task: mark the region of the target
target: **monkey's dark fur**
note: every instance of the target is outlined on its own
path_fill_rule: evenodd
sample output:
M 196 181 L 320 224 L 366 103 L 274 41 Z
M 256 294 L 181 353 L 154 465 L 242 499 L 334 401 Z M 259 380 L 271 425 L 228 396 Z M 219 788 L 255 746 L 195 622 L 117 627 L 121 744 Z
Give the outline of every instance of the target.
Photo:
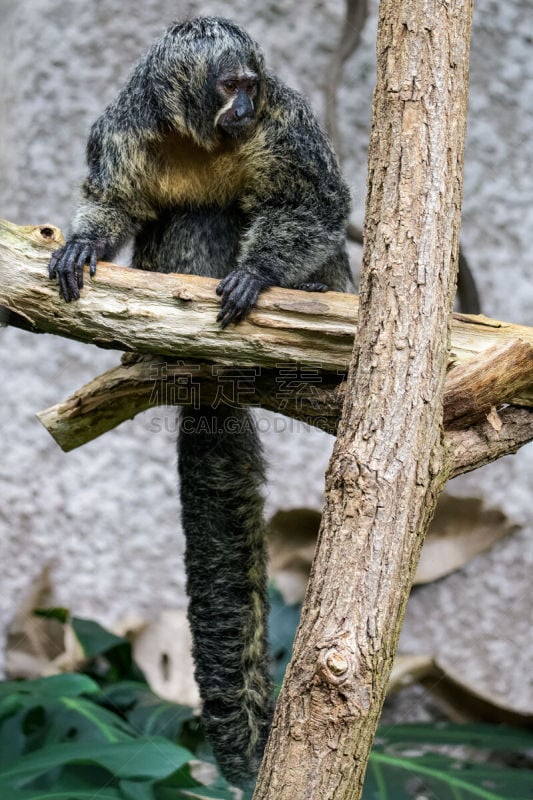
M 92 127 L 88 144 L 89 171 L 66 245 L 51 256 L 50 271 L 66 301 L 77 299 L 83 284 L 83 266 L 88 263 L 93 275 L 98 258 L 110 259 L 131 236 L 135 238 L 133 266 L 148 270 L 218 276 L 222 327 L 246 317 L 261 291 L 273 285 L 314 290 L 346 290 L 351 283 L 344 238 L 350 198 L 330 145 L 304 99 L 265 70 L 260 49 L 243 30 L 226 19 L 200 18 L 171 26 L 142 58 L 125 87 Z M 242 785 L 256 773 L 270 723 L 272 701 L 266 651 L 266 574 L 261 493 L 263 470 L 261 452 L 248 411 L 198 409 L 182 417 L 179 439 L 179 467 L 184 528 L 187 541 L 186 560 L 196 672 L 204 705 L 203 718 L 216 755 L 227 778 Z
M 187 533 L 186 563 L 188 580 L 189 617 L 195 641 L 196 676 L 203 697 L 203 716 L 206 732 L 226 776 L 238 784 L 254 777 L 267 738 L 273 706 L 271 682 L 269 678 L 266 635 L 267 615 L 265 532 L 263 518 L 263 503 L 260 491 L 265 474 L 261 450 L 248 409 L 237 410 L 221 406 L 217 411 L 203 408 L 192 412 L 184 412 L 179 438 L 179 470 L 184 529 Z M 196 431 L 194 423 L 200 420 L 211 428 L 213 424 L 218 433 Z

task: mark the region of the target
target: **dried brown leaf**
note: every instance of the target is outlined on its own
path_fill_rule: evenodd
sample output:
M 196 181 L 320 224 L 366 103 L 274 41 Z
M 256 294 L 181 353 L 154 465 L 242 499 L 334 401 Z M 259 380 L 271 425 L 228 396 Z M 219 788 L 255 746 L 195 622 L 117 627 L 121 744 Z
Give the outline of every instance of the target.
M 316 544 L 322 514 L 315 510 L 306 508 L 297 508 L 287 511 L 279 511 L 270 519 L 268 527 L 269 559 L 270 574 L 286 603 L 293 604 L 303 600 Z
M 500 697 L 496 697 L 464 680 L 463 676 L 454 672 L 447 666 L 435 661 L 433 671 L 421 678 L 421 683 L 436 699 L 449 718 L 456 722 L 480 722 L 499 723 L 522 727 L 533 728 L 533 710 L 518 709 L 503 701 Z
M 517 529 L 517 525 L 506 517 L 499 509 L 484 508 L 482 500 L 474 497 L 462 498 L 443 493 L 439 500 L 435 516 L 422 551 L 418 569 L 415 578 L 415 584 L 427 583 L 438 579 L 462 567 L 474 557 Z M 305 508 L 297 508 L 275 513 L 268 524 L 270 572 L 272 578 L 287 603 L 295 603 L 303 600 L 314 554 L 321 516 L 317 510 Z
M 390 677 L 387 692 L 392 693 L 418 682 L 423 678 L 433 673 L 435 666 L 433 658 L 428 655 L 396 655 Z
M 422 551 L 414 583 L 423 584 L 439 579 L 462 567 L 477 555 L 490 548 L 493 544 L 516 530 L 518 526 L 507 518 L 500 510 L 493 508 L 485 508 L 481 499 L 473 497 L 461 498 L 444 493 L 439 500 L 434 519 Z
M 52 588 L 50 577 L 50 568 L 48 564 L 34 580 L 27 594 L 23 599 L 8 629 L 6 647 L 6 674 L 8 678 L 33 678 L 42 675 L 51 661 L 63 651 L 63 628 L 57 621 L 35 617 L 32 612 L 34 608 L 47 606 L 51 602 Z
M 163 610 L 155 621 L 147 621 L 137 618 L 133 621 L 128 619 L 114 628 L 115 633 L 128 636 L 132 642 L 134 659 L 143 671 L 152 690 L 167 700 L 196 707 L 200 704 L 198 689 L 194 677 L 194 666 L 191 653 L 192 643 L 186 612 L 181 610 Z
M 499 723 L 529 728 L 533 728 L 533 712 L 526 710 L 520 710 L 483 690 L 465 680 L 463 676 L 458 674 L 429 655 L 396 655 L 387 691 L 392 693 L 419 682 L 434 698 L 444 713 L 453 721 L 458 723 L 481 722 Z

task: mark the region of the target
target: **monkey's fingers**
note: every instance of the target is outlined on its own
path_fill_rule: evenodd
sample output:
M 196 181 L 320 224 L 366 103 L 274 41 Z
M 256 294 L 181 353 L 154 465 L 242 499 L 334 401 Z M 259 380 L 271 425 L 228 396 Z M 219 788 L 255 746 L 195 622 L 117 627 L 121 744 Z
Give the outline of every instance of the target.
M 221 280 L 216 289 L 216 293 L 220 296 L 228 295 L 244 280 L 246 280 L 247 275 L 240 270 L 234 270 L 228 274 L 225 278 Z
M 76 261 L 76 275 L 77 285 L 79 289 L 83 288 L 84 283 L 83 278 L 83 267 L 87 262 L 91 254 L 91 249 L 87 244 L 82 250 Z
M 262 288 L 265 288 L 259 279 L 249 274 L 245 276 L 241 273 L 237 281 L 233 280 L 229 283 L 234 288 L 227 290 L 227 283 L 223 288 L 223 294 L 222 298 L 221 309 L 217 317 L 217 321 L 221 323 L 222 329 L 232 322 L 238 322 L 244 319 L 255 305 L 258 297 Z M 232 273 L 229 277 L 235 277 Z
M 217 320 L 220 324 L 222 329 L 224 329 L 231 323 L 237 323 L 243 319 L 245 315 L 240 311 L 236 308 L 232 307 L 228 307 L 221 311 L 217 317 Z
M 60 294 L 66 302 L 79 299 L 79 291 L 76 273 L 76 266 L 80 253 L 80 248 L 78 244 L 66 244 L 65 251 L 61 259 L 57 266 L 57 271 L 59 279 Z
M 227 327 L 236 318 L 238 311 L 235 302 L 235 298 L 231 295 L 235 290 L 243 278 L 242 270 L 234 270 L 219 283 L 216 289 L 216 293 L 222 297 L 220 313 L 217 316 L 217 322 L 220 322 L 222 328 Z
M 51 279 L 55 278 L 57 273 L 56 270 L 57 265 L 61 259 L 65 249 L 64 247 L 60 247 L 52 253 L 49 263 L 49 278 Z
M 295 289 L 308 292 L 325 292 L 330 291 L 330 287 L 324 283 L 316 282 L 309 282 L 305 283 L 301 283 L 294 286 Z
M 54 260 L 53 269 L 50 270 L 57 279 L 59 286 L 60 294 L 66 302 L 79 299 L 79 278 L 84 262 L 83 258 L 86 245 L 78 242 L 67 242 L 59 254 L 59 258 Z
M 59 286 L 60 295 L 67 302 L 80 299 L 80 290 L 84 286 L 83 269 L 88 262 L 91 276 L 95 274 L 97 261 L 99 256 L 99 245 L 91 240 L 74 238 L 53 253 L 49 263 L 49 275 L 51 279 L 56 278 Z
M 95 276 L 96 271 L 96 267 L 98 258 L 98 254 L 96 248 L 94 248 L 91 252 L 89 265 L 90 267 L 89 272 L 91 277 Z
M 220 324 L 222 329 L 226 328 L 235 318 L 236 310 L 232 305 L 226 303 L 222 305 L 222 306 L 217 316 L 217 320 Z
M 66 272 L 58 272 L 59 294 L 67 303 L 70 302 L 70 294 L 67 276 Z

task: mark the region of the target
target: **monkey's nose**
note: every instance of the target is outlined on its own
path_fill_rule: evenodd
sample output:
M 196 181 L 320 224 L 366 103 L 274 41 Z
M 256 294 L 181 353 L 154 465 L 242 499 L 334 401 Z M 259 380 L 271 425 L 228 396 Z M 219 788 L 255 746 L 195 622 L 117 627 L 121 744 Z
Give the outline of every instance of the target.
M 251 118 L 253 115 L 253 107 L 247 97 L 240 96 L 236 101 L 233 107 L 234 119 L 239 122 L 245 118 Z

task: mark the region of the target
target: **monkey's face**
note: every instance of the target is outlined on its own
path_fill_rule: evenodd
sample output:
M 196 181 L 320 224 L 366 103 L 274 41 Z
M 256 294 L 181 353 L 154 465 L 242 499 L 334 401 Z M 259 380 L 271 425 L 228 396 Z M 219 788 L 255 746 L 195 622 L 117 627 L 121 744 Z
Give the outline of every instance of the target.
M 248 70 L 244 70 L 223 72 L 216 80 L 216 91 L 220 104 L 219 109 L 215 117 L 215 127 L 234 138 L 241 136 L 251 128 L 254 122 L 256 111 L 256 105 L 259 89 L 259 80 L 256 73 Z

